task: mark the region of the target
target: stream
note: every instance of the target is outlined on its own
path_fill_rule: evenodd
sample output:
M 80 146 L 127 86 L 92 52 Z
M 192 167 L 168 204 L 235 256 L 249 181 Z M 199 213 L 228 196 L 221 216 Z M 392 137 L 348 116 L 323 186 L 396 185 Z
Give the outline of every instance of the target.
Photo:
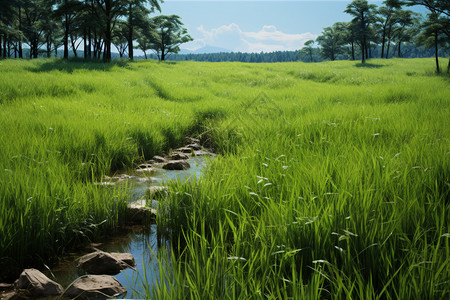
M 143 289 L 142 285 L 145 281 L 143 274 L 145 269 L 147 277 L 147 283 L 150 287 L 160 280 L 159 275 L 159 266 L 156 258 L 162 251 L 166 251 L 166 255 L 170 258 L 170 241 L 162 241 L 158 248 L 157 225 L 153 223 L 148 229 L 143 226 L 129 226 L 122 231 L 100 244 L 94 244 L 95 248 L 108 252 L 124 252 L 131 253 L 134 257 L 136 263 L 135 270 L 129 268 L 114 276 L 127 289 L 127 293 L 119 298 L 142 298 Z M 177 180 L 184 181 L 193 178 L 199 178 L 208 160 L 205 156 L 194 156 L 187 160 L 191 167 L 186 170 L 171 170 L 157 169 L 156 173 L 151 173 L 151 180 L 146 180 L 147 177 L 140 175 L 136 176 L 136 173 L 127 177 L 128 182 L 117 182 L 116 186 L 120 187 L 121 184 L 127 184 L 130 197 L 130 203 L 137 202 L 144 198 L 150 186 L 164 186 L 170 181 Z M 75 253 L 68 257 L 62 262 L 52 269 L 47 274 L 49 278 L 60 284 L 65 288 L 78 277 L 85 274 L 76 267 L 78 258 L 87 253 Z M 158 204 L 157 200 L 152 200 L 152 207 L 156 208 Z

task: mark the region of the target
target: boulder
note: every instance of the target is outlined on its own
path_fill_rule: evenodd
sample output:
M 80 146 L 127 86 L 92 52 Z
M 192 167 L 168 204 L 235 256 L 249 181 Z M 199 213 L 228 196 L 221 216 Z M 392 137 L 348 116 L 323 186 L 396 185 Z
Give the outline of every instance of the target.
M 110 253 L 113 257 L 120 261 L 124 262 L 125 263 L 129 266 L 132 267 L 136 266 L 136 264 L 133 255 L 130 253 Z
M 149 192 L 148 193 L 150 198 L 160 198 L 165 195 L 167 194 L 168 188 L 167 186 L 150 186 L 148 189 Z
M 187 147 L 182 147 L 177 149 L 178 152 L 190 154 L 192 151 L 192 149 Z
M 190 164 L 187 162 L 183 160 L 173 160 L 175 161 L 170 161 L 166 163 L 162 166 L 163 169 L 170 170 L 185 170 L 190 168 Z
M 195 152 L 194 150 L 195 156 L 215 156 L 215 154 L 204 150 L 196 150 Z
M 185 154 L 176 152 L 172 153 L 169 157 L 168 155 L 168 159 L 173 160 L 185 160 L 189 159 L 189 156 Z
M 187 136 L 186 141 L 189 143 L 195 143 L 200 144 L 200 140 L 196 138 L 188 137 Z
M 69 297 L 79 299 L 106 298 L 117 297 L 127 292 L 126 290 L 117 279 L 112 276 L 106 275 L 85 275 L 78 278 L 73 282 L 70 285 L 67 289 L 64 295 Z
M 132 203 L 128 205 L 128 216 L 130 223 L 139 224 L 147 224 L 152 221 L 155 220 L 157 212 L 156 210 L 145 206 L 145 204 Z
M 117 274 L 122 270 L 134 265 L 134 263 L 131 265 L 119 259 L 115 256 L 113 254 L 101 251 L 95 251 L 95 252 L 87 254 L 79 258 L 78 263 L 78 267 L 84 269 L 87 273 L 94 274 L 104 274 L 113 275 Z
M 167 160 L 163 157 L 159 156 L 155 156 L 151 159 L 157 163 L 162 163 L 166 161 Z
M 142 173 L 151 174 L 156 173 L 156 169 L 152 168 L 153 167 L 148 167 L 146 168 L 140 168 L 136 169 L 137 174 L 138 173 Z
M 21 290 L 12 290 L 0 293 L 0 299 L 3 300 L 16 300 L 29 299 L 32 297 L 31 293 L 27 290 L 19 289 Z
M 19 290 L 28 290 L 32 297 L 42 296 L 42 297 L 62 294 L 64 290 L 61 285 L 51 280 L 37 269 L 25 269 L 20 275 L 18 280 L 15 283 L 15 288 Z
M 3 291 L 13 289 L 14 285 L 13 284 L 5 283 L 0 283 L 0 291 Z
M 189 148 L 195 150 L 200 150 L 202 149 L 201 145 L 200 145 L 197 143 L 193 143 L 186 146 L 186 148 Z

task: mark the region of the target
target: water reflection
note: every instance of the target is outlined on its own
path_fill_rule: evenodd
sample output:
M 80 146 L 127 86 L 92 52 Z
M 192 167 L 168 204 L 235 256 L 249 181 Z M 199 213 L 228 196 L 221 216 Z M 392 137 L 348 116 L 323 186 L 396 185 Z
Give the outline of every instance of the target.
M 135 270 L 129 268 L 114 277 L 118 279 L 127 290 L 127 293 L 121 298 L 141 298 L 145 294 L 144 285 L 150 287 L 159 282 L 160 267 L 157 258 L 162 255 L 168 258 L 170 264 L 170 242 L 166 240 L 160 240 L 158 244 L 157 227 L 155 223 L 147 228 L 140 226 L 135 226 L 126 228 L 121 232 L 113 236 L 109 237 L 107 241 L 101 244 L 95 245 L 97 249 L 108 252 L 122 252 L 131 253 L 134 257 L 136 264 Z M 145 180 L 144 177 L 134 176 L 130 176 L 125 184 L 132 187 L 129 189 L 130 195 L 130 202 L 135 202 L 145 197 L 146 193 L 150 185 L 163 185 L 172 180 L 179 180 L 183 181 L 192 178 L 199 178 L 207 161 L 205 157 L 201 156 L 196 156 L 188 160 L 191 166 L 189 170 L 175 171 L 169 171 L 160 169 L 153 175 L 151 180 Z M 49 277 L 59 283 L 65 288 L 77 278 L 86 274 L 81 270 L 76 267 L 76 259 L 86 253 L 77 253 L 66 258 L 66 261 L 61 263 L 50 271 Z M 158 202 L 153 200 L 151 207 L 156 207 Z M 165 274 L 171 270 L 164 270 Z

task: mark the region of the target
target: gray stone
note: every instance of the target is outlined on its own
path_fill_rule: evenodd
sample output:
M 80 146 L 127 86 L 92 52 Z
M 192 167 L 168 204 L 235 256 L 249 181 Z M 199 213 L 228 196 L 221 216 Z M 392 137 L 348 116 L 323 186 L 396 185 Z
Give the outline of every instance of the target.
M 200 145 L 197 143 L 193 143 L 186 146 L 186 148 L 189 148 L 195 150 L 200 150 L 202 149 L 201 145 Z
M 19 279 L 15 283 L 15 288 L 19 290 L 25 290 L 29 291 L 32 296 L 47 296 L 58 295 L 62 294 L 64 290 L 61 285 L 51 280 L 37 269 L 26 269 L 20 274 Z
M 192 151 L 192 149 L 187 147 L 182 147 L 177 149 L 178 152 L 190 154 Z
M 119 259 L 110 253 L 105 252 L 101 251 L 95 251 L 95 252 L 87 254 L 78 259 L 78 267 L 84 269 L 87 273 L 92 274 L 104 274 L 113 275 L 117 274 L 122 270 L 132 266 Z
M 127 292 L 126 290 L 117 279 L 112 276 L 106 275 L 86 275 L 80 277 L 70 284 L 65 293 L 64 296 L 67 296 L 71 298 L 82 299 L 105 298 L 117 297 Z
M 124 262 L 126 264 L 130 267 L 132 267 L 136 266 L 136 264 L 133 255 L 130 253 L 110 253 L 113 257 L 120 261 Z
M 158 163 L 162 163 L 166 161 L 167 160 L 163 157 L 159 156 L 155 156 L 151 159 Z
M 189 159 L 189 156 L 185 154 L 176 152 L 175 152 L 168 156 L 168 159 L 173 160 L 185 160 Z
M 156 210 L 145 206 L 145 204 L 133 203 L 132 203 L 128 205 L 128 215 L 129 221 L 130 223 L 139 224 L 145 224 L 155 220 L 157 212 Z
M 196 138 L 188 137 L 186 139 L 187 142 L 192 144 L 195 143 L 200 144 L 200 140 Z
M 183 160 L 173 160 L 175 161 L 170 161 L 166 163 L 162 166 L 163 169 L 170 170 L 185 170 L 190 168 L 190 164 L 187 162 Z
M 153 198 L 160 198 L 166 195 L 167 195 L 168 187 L 166 186 L 150 186 L 148 189 L 149 193 L 149 197 L 152 199 Z
M 156 169 L 152 168 L 153 167 L 150 167 L 146 168 L 140 168 L 136 169 L 136 171 L 137 173 L 152 174 L 156 173 Z

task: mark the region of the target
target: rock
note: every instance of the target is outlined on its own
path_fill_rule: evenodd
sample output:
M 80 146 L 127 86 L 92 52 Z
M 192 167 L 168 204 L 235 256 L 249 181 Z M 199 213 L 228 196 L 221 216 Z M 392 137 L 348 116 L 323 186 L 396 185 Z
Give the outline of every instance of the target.
M 124 262 L 125 263 L 129 266 L 132 267 L 136 266 L 136 264 L 133 255 L 130 253 L 110 253 L 113 257 L 120 261 Z
M 148 188 L 149 192 L 149 197 L 152 198 L 159 198 L 167 194 L 168 188 L 167 186 L 151 186 Z
M 186 139 L 187 142 L 192 144 L 195 143 L 200 144 L 200 140 L 196 138 L 188 137 Z
M 152 168 L 152 165 L 149 163 L 144 163 L 139 165 L 138 164 L 137 169 L 145 169 Z
M 23 289 L 29 291 L 32 296 L 47 296 L 58 295 L 62 294 L 64 290 L 61 285 L 51 280 L 37 269 L 25 269 L 20 275 L 19 279 L 15 283 L 15 289 Z
M 0 293 L 0 299 L 3 300 L 15 300 L 30 299 L 32 296 L 30 292 L 26 290 L 21 289 L 19 290 L 13 290 Z
M 215 154 L 204 150 L 196 150 L 198 151 L 194 151 L 196 157 L 197 156 L 215 156 Z
M 190 154 L 192 151 L 192 149 L 187 147 L 182 147 L 175 150 L 182 153 L 186 153 Z
M 12 284 L 4 283 L 0 283 L 0 291 L 3 291 L 13 289 L 14 285 Z
M 85 275 L 80 277 L 70 284 L 66 291 L 64 295 L 73 298 L 79 299 L 106 298 L 117 297 L 125 293 L 126 293 L 126 289 L 122 286 L 118 280 L 112 276 L 106 275 Z
M 80 267 L 90 274 L 104 274 L 113 275 L 117 274 L 122 270 L 134 265 L 134 264 L 131 265 L 119 259 L 115 256 L 113 254 L 101 251 L 95 251 L 95 252 L 87 254 L 78 259 L 78 267 Z
M 151 167 L 147 168 L 142 168 L 136 169 L 136 172 L 140 173 L 144 173 L 145 175 L 145 173 L 150 174 L 156 173 L 156 169 L 155 169 Z
M 143 224 L 148 223 L 151 221 L 155 220 L 157 212 L 155 209 L 149 209 L 151 208 L 145 206 L 145 203 L 144 205 L 136 203 L 133 203 L 128 205 L 128 217 L 130 222 L 136 224 Z
M 98 182 L 96 183 L 95 184 L 95 185 L 106 186 L 112 186 L 116 185 L 112 182 Z
M 163 157 L 159 156 L 155 156 L 151 159 L 158 163 L 162 163 L 166 162 L 166 159 Z
M 189 159 L 189 156 L 185 154 L 181 153 L 180 153 L 175 152 L 171 154 L 168 158 L 171 160 L 185 160 Z
M 163 169 L 170 170 L 185 170 L 190 168 L 190 164 L 187 162 L 183 160 L 173 160 L 175 161 L 170 161 L 166 163 L 162 166 Z
M 202 148 L 202 146 L 197 143 L 193 143 L 186 146 L 186 148 L 189 148 L 195 150 L 201 150 Z

